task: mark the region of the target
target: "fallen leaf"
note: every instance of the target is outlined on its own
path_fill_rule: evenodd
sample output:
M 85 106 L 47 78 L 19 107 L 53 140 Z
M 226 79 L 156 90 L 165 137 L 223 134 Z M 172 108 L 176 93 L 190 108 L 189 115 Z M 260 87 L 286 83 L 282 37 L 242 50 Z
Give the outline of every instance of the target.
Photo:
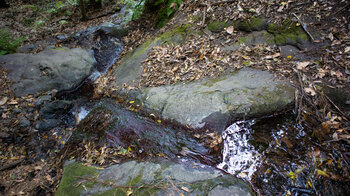
M 315 90 L 309 87 L 306 88 L 304 88 L 304 91 L 312 96 L 315 96 L 316 94 L 316 92 L 314 91 Z
M 299 62 L 297 65 L 297 69 L 300 70 L 304 69 L 311 63 L 307 61 L 304 62 Z
M 349 46 L 345 48 L 344 52 L 346 53 L 350 51 L 350 46 Z
M 234 27 L 233 26 L 229 26 L 226 30 L 227 33 L 232 35 L 234 31 Z
M 325 171 L 317 169 L 316 172 L 316 174 L 323 176 L 329 177 L 329 176 Z
M 332 33 L 329 33 L 328 37 L 332 42 L 334 39 L 334 37 Z
M 35 166 L 34 169 L 37 170 L 42 170 L 42 167 L 40 166 Z
M 276 53 L 272 55 L 269 55 L 265 56 L 265 59 L 272 59 L 280 56 L 280 53 Z
M 187 192 L 191 192 L 190 191 L 187 187 L 181 187 L 181 189 Z
M 0 106 L 4 105 L 7 101 L 8 99 L 8 97 L 3 97 L 0 101 Z

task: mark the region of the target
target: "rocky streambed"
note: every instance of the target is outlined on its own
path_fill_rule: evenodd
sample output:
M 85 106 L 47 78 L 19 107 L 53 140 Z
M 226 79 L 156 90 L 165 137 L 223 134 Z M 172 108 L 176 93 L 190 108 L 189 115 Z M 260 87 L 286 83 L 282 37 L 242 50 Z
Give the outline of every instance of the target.
M 50 132 L 59 136 L 59 142 L 53 146 L 59 151 L 67 143 L 93 143 L 103 149 L 107 147 L 121 149 L 121 153 L 133 152 L 135 156 L 120 163 L 102 167 L 91 164 L 83 164 L 77 160 L 67 161 L 64 165 L 64 172 L 56 194 L 61 195 L 150 195 L 163 195 L 167 194 L 184 195 L 278 195 L 282 194 L 311 195 L 324 191 L 331 194 L 347 192 L 346 184 L 334 178 L 323 183 L 315 173 L 323 173 L 317 168 L 325 157 L 312 154 L 310 149 L 320 145 L 311 140 L 311 131 L 294 122 L 292 112 L 285 113 L 294 102 L 295 89 L 291 83 L 285 80 L 278 79 L 268 72 L 253 68 L 244 68 L 214 77 L 207 77 L 195 81 L 151 87 L 136 88 L 141 83 L 143 67 L 142 63 L 147 57 L 147 53 L 155 46 L 160 46 L 167 43 L 182 43 L 189 37 L 185 27 L 180 26 L 150 39 L 123 57 L 120 65 L 101 77 L 113 76 L 116 86 L 130 87 L 117 89 L 110 98 L 92 99 L 93 82 L 117 60 L 123 46 L 118 37 L 122 31 L 119 26 L 107 23 L 99 27 L 92 28 L 69 37 L 62 37 L 60 42 L 68 47 L 50 47 L 36 54 L 14 54 L 0 57 L 3 66 L 9 73 L 9 77 L 14 83 L 12 87 L 16 96 L 24 96 L 30 94 L 37 94 L 36 108 L 40 108 L 35 126 L 39 132 Z M 259 33 L 254 32 L 249 36 L 257 36 L 266 26 L 263 22 L 258 29 L 250 28 L 250 32 L 259 29 Z M 225 50 L 236 50 L 243 40 L 240 41 Z M 302 35 L 295 43 L 302 44 L 306 41 Z M 247 44 L 255 44 L 256 38 L 248 38 Z M 80 46 L 72 49 L 67 46 Z M 261 36 L 263 41 L 270 41 Z M 335 169 L 334 173 L 341 172 Z

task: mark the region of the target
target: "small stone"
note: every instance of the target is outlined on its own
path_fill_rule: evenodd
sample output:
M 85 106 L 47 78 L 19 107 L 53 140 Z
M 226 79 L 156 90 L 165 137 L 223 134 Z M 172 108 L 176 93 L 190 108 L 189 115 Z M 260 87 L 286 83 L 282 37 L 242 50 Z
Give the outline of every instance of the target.
M 22 117 L 19 123 L 20 127 L 27 127 L 31 125 L 31 123 L 26 117 Z

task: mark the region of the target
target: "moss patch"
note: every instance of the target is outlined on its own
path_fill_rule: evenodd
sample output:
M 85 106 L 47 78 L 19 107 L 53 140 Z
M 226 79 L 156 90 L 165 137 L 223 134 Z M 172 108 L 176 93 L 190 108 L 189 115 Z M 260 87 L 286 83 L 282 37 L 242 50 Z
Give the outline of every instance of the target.
M 213 32 L 220 32 L 224 30 L 224 28 L 228 27 L 229 26 L 226 22 L 220 21 L 214 21 L 210 22 L 207 26 L 208 30 L 209 30 Z
M 308 37 L 301 27 L 297 25 L 297 22 L 295 22 L 289 19 L 287 19 L 283 21 L 281 25 L 273 24 L 269 24 L 267 31 L 270 33 L 274 34 L 275 37 L 274 40 L 277 45 L 284 45 L 288 44 L 295 45 L 304 41 L 308 41 Z
M 58 189 L 56 193 L 56 196 L 64 196 L 68 195 L 75 196 L 79 196 L 84 188 L 82 186 L 76 187 L 75 186 L 76 182 L 80 179 L 77 177 L 89 176 L 93 176 L 98 174 L 98 173 L 95 168 L 87 166 L 85 166 L 80 163 L 72 163 L 64 168 L 64 172 Z M 84 186 L 91 186 L 94 184 L 90 183 L 88 183 Z
M 250 32 L 253 31 L 257 31 L 262 30 L 267 28 L 267 24 L 264 20 L 263 18 L 253 17 L 250 18 L 242 21 L 238 21 L 234 23 L 234 27 L 239 30 L 244 31 Z
M 226 77 L 216 77 L 216 78 L 209 80 L 202 84 L 205 86 L 210 87 L 211 87 L 216 83 L 222 81 L 226 79 Z

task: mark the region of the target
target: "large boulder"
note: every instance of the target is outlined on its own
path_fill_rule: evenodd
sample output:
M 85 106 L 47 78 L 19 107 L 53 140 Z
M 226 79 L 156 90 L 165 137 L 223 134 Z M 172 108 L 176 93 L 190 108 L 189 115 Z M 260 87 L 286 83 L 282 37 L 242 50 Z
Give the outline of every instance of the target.
M 168 85 L 143 89 L 138 98 L 144 105 L 146 109 L 156 112 L 163 118 L 194 128 L 203 128 L 221 132 L 227 127 L 233 118 L 237 118 L 252 117 L 271 114 L 277 111 L 281 110 L 294 101 L 294 88 L 286 82 L 280 81 L 276 81 L 273 75 L 268 72 L 254 69 L 243 69 L 230 75 L 214 78 L 201 80 L 185 84 Z
M 224 173 L 211 167 L 195 163 L 186 165 L 170 162 L 161 163 L 143 162 L 130 161 L 122 164 L 111 166 L 102 170 L 95 169 L 97 167 L 85 166 L 80 163 L 74 162 L 67 163 L 64 169 L 64 173 L 58 189 L 56 193 L 57 196 L 66 195 L 76 196 L 77 195 L 168 195 L 222 195 L 243 196 L 254 195 L 249 186 L 242 181 L 230 175 Z
M 13 89 L 17 97 L 18 96 L 24 96 L 24 95 L 47 91 L 55 89 L 59 91 L 73 88 L 79 84 L 90 75 L 94 65 L 96 62 L 91 52 L 80 48 L 69 49 L 61 48 L 57 48 L 55 49 L 49 49 L 36 54 L 14 54 L 2 56 L 0 58 L 0 64 L 9 72 L 8 77 L 14 82 Z

